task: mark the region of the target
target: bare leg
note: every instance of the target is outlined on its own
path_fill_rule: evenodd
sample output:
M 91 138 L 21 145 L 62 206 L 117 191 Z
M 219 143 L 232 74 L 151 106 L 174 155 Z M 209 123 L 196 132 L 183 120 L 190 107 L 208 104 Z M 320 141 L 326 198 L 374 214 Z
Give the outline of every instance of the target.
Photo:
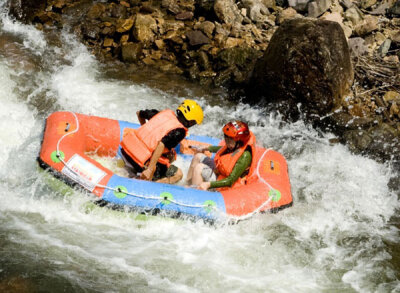
M 201 159 L 202 159 L 204 155 L 201 153 L 197 153 L 193 158 L 190 165 L 187 175 L 186 180 L 186 184 L 190 185 L 192 183 L 193 171 L 195 167 L 199 164 Z
M 208 167 L 204 164 L 202 163 L 198 163 L 194 168 L 193 173 L 192 184 L 198 186 L 202 183 L 204 182 L 203 175 L 202 177 L 202 172 L 203 168 Z

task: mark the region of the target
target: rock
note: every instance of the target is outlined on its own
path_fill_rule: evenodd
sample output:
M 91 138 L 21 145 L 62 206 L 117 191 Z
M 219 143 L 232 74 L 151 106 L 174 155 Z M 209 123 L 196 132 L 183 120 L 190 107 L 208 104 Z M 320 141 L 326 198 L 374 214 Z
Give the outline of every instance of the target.
M 282 24 L 285 20 L 287 20 L 295 18 L 300 17 L 300 15 L 298 15 L 296 10 L 291 7 L 290 7 L 286 9 L 285 9 L 279 13 L 277 18 L 276 20 L 278 24 Z
M 384 61 L 396 64 L 399 64 L 399 56 L 395 55 L 391 55 L 389 56 L 385 56 L 383 59 Z
M 111 6 L 111 17 L 113 17 L 119 19 L 123 19 L 127 18 L 127 9 L 125 6 L 112 3 Z
M 16 0 L 12 0 L 8 2 L 10 14 L 11 14 L 19 20 L 21 20 L 28 23 L 28 22 L 32 22 L 34 18 L 36 13 L 45 9 L 47 2 L 46 0 L 22 0 L 14 1 Z
M 223 23 L 231 24 L 236 23 L 240 23 L 243 21 L 243 17 L 240 12 L 240 11 L 237 6 L 233 0 L 216 0 L 214 5 L 214 9 L 215 13 L 219 20 Z
M 103 44 L 104 47 L 111 47 L 113 44 L 114 40 L 110 38 L 105 38 Z
M 135 23 L 134 25 L 133 34 L 136 40 L 140 42 L 151 43 L 154 39 L 154 34 L 157 30 L 157 25 L 155 20 L 149 15 L 137 14 L 136 17 Z
M 400 0 L 397 0 L 393 6 L 389 9 L 389 13 L 396 15 L 400 15 Z
M 386 39 L 380 46 L 378 49 L 378 53 L 381 58 L 385 57 L 389 50 L 391 45 L 391 41 L 390 39 Z
M 215 28 L 215 24 L 209 21 L 204 21 L 197 27 L 194 28 L 199 29 L 209 37 L 211 37 L 213 33 Z
M 307 9 L 308 3 L 312 0 L 289 0 L 288 2 L 289 6 L 296 10 L 296 12 L 303 12 L 307 11 Z
M 157 48 L 161 50 L 164 49 L 165 45 L 164 41 L 162 40 L 155 40 L 155 45 L 156 43 Z
M 268 8 L 263 4 L 261 0 L 246 0 L 242 1 L 243 6 L 245 7 L 248 13 L 246 13 L 252 21 L 256 23 L 259 22 L 266 22 L 268 18 L 266 16 L 270 14 Z
M 186 37 L 187 37 L 191 46 L 197 46 L 205 44 L 209 44 L 210 42 L 209 38 L 202 33 L 201 31 L 197 30 L 193 31 L 190 31 L 186 33 Z
M 387 11 L 390 7 L 390 3 L 389 1 L 385 1 L 377 6 L 376 8 L 369 12 L 369 14 L 374 15 L 385 15 Z
M 394 117 L 395 116 L 399 117 L 399 115 L 400 111 L 398 106 L 396 102 L 395 103 L 391 103 L 393 104 L 391 105 L 389 113 L 390 113 L 390 117 Z
M 194 16 L 193 12 L 189 11 L 184 11 L 186 12 L 182 12 L 175 15 L 175 19 L 185 21 L 185 20 L 189 20 L 193 19 L 193 15 Z
M 172 31 L 177 31 L 184 28 L 185 26 L 185 24 L 181 21 L 170 20 L 166 20 L 164 23 L 163 27 L 165 32 Z
M 321 15 L 326 11 L 328 10 L 331 5 L 331 0 L 316 0 L 314 1 L 309 3 L 308 6 L 308 16 L 311 17 L 315 17 L 315 18 Z
M 98 24 L 95 23 L 85 22 L 82 28 L 82 32 L 84 37 L 91 39 L 98 39 L 100 34 L 100 30 L 101 30 Z
M 361 0 L 361 6 L 364 10 L 365 9 L 369 8 L 377 3 L 377 0 Z
M 350 51 L 356 56 L 360 56 L 364 55 L 368 53 L 368 48 L 365 44 L 365 40 L 364 39 L 359 37 L 354 37 L 356 38 L 350 38 L 348 41 Z
M 345 8 L 348 9 L 352 7 L 353 7 L 354 4 L 353 4 L 352 0 L 341 0 L 339 1 L 340 5 L 341 5 Z
M 122 33 L 129 31 L 132 27 L 134 23 L 134 20 L 132 19 L 118 19 L 117 21 L 117 25 L 116 30 L 117 32 Z
M 334 13 L 327 13 L 323 15 L 320 19 L 331 21 L 334 21 L 340 24 L 344 23 L 343 22 L 343 19 L 340 13 L 336 12 L 332 12 Z M 342 27 L 343 29 L 343 26 Z
M 352 7 L 346 10 L 344 14 L 344 19 L 348 20 L 355 26 L 361 22 L 363 18 L 363 14 L 362 13 L 356 6 L 352 6 Z
M 344 12 L 343 7 L 340 5 L 339 0 L 332 0 L 332 3 L 330 8 L 328 9 L 333 13 L 338 13 L 342 16 Z
M 123 44 L 127 43 L 129 39 L 129 35 L 125 34 L 127 35 L 122 35 L 120 39 L 120 43 Z
M 342 96 L 348 92 L 353 80 L 354 75 L 350 60 L 350 54 L 347 42 L 342 29 L 338 23 L 329 21 L 308 19 L 292 19 L 283 23 L 274 34 L 262 59 L 257 62 L 248 92 L 253 102 L 260 100 L 267 102 L 274 102 L 285 101 L 292 105 L 301 103 L 304 110 L 308 113 L 323 116 L 330 112 L 334 107 L 340 105 Z M 295 117 L 297 112 L 287 113 Z M 294 106 L 290 111 L 294 111 L 298 107 Z
M 129 42 L 127 43 L 122 45 L 122 60 L 126 62 L 130 62 L 134 63 L 137 62 L 142 54 L 143 48 L 143 44 L 139 43 L 135 43 Z
M 230 48 L 242 45 L 244 42 L 244 40 L 239 38 L 236 38 L 228 37 L 223 48 Z
M 378 17 L 370 15 L 367 15 L 362 22 L 355 26 L 354 31 L 358 36 L 363 36 L 372 32 L 378 29 Z
M 393 91 L 390 91 L 386 92 L 383 98 L 386 102 L 390 102 L 395 101 L 397 100 L 400 101 L 400 93 Z
M 87 14 L 86 15 L 87 18 L 90 19 L 96 19 L 100 18 L 100 16 L 104 13 L 106 9 L 104 4 L 100 3 L 95 3 L 97 4 L 92 5 Z

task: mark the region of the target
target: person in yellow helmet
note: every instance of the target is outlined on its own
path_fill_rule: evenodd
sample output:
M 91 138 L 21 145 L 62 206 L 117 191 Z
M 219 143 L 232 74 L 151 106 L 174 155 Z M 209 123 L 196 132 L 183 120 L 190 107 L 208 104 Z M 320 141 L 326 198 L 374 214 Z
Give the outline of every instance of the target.
M 140 178 L 146 180 L 151 180 L 156 179 L 161 182 L 174 183 L 178 181 L 182 178 L 182 172 L 175 167 L 175 173 L 171 168 L 171 152 L 186 136 L 189 127 L 202 123 L 204 115 L 201 107 L 194 100 L 184 100 L 178 107 L 175 113 L 169 109 L 159 111 L 154 109 L 142 110 L 137 112 L 137 116 L 141 125 L 139 128 L 126 132 L 121 143 L 121 149 L 122 157 L 125 163 L 130 169 L 131 173 L 141 173 Z M 164 180 L 163 177 L 168 177 L 168 173 L 171 180 Z M 154 179 L 154 174 L 158 174 Z

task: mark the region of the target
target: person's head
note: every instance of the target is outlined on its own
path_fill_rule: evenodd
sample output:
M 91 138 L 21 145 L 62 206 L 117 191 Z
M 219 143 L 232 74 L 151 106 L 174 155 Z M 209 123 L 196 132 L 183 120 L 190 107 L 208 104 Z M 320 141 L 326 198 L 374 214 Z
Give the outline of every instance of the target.
M 250 137 L 250 132 L 248 126 L 245 122 L 239 121 L 228 122 L 223 128 L 223 131 L 226 145 L 229 150 L 233 150 L 243 145 L 247 142 Z
M 198 103 L 193 100 L 189 100 L 187 99 L 182 102 L 178 107 L 176 111 L 177 117 L 180 122 L 186 127 L 188 128 L 194 125 L 202 123 L 204 115 L 202 109 L 198 104 Z

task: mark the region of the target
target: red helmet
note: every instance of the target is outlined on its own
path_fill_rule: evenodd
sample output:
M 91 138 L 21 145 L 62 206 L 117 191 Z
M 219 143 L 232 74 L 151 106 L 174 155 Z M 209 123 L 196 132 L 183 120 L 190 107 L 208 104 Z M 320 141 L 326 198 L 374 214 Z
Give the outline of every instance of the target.
M 250 136 L 250 132 L 248 126 L 245 122 L 239 121 L 228 122 L 223 128 L 223 131 L 226 136 L 233 138 L 235 142 L 241 141 L 242 143 L 246 143 Z

